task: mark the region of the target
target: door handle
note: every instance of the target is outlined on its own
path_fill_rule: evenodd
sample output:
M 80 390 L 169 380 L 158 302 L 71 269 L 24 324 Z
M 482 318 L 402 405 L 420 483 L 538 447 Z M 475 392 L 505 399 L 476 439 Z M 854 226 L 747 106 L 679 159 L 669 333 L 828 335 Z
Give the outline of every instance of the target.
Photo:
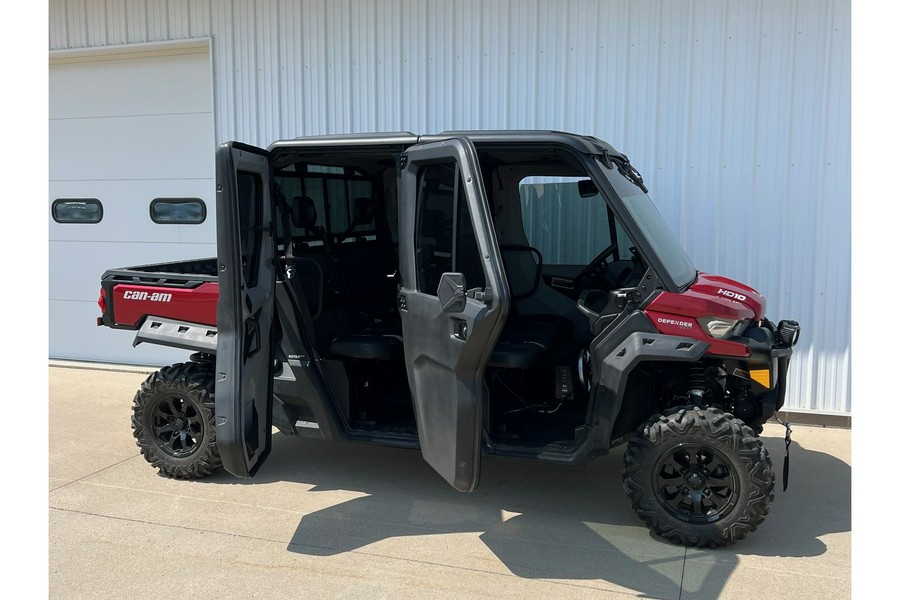
M 456 319 L 452 319 L 453 327 L 453 336 L 458 339 L 464 341 L 467 339 L 468 327 L 468 322 L 463 319 Z
M 269 296 L 269 293 L 264 289 L 257 287 L 245 290 L 244 299 L 245 319 L 255 314 L 261 306 L 265 303 Z
M 252 356 L 260 350 L 260 337 L 259 328 L 255 320 L 250 320 L 246 322 L 244 340 L 244 359 L 248 358 Z

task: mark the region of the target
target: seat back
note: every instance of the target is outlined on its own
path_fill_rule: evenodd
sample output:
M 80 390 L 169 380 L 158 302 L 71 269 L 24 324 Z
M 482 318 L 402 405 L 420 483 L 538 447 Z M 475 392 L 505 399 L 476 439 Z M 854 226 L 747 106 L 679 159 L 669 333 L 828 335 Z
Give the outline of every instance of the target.
M 292 280 L 295 290 L 302 293 L 310 313 L 310 317 L 314 320 L 320 316 L 323 307 L 325 280 L 324 271 L 320 263 L 310 256 L 302 256 L 294 258 L 294 276 Z
M 299 228 L 310 229 L 316 226 L 317 222 L 317 211 L 313 199 L 307 196 L 296 196 L 292 198 L 291 209 L 291 215 L 294 226 Z
M 541 253 L 535 248 L 524 245 L 501 245 L 500 249 L 507 278 L 513 300 L 521 299 L 530 296 L 536 292 L 540 283 L 543 259 Z

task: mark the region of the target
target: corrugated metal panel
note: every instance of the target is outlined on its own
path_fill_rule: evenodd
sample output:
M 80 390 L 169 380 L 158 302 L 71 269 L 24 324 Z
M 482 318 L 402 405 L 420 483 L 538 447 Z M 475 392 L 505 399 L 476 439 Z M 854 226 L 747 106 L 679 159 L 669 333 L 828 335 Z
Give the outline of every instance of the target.
M 700 268 L 746 281 L 768 295 L 771 316 L 798 318 L 805 328 L 792 368 L 789 407 L 838 412 L 849 412 L 850 273 L 849 205 L 850 0 L 742 0 L 572 1 L 376 0 L 361 1 L 131 0 L 50 0 L 50 49 L 60 49 L 212 36 L 217 140 L 238 139 L 263 146 L 277 138 L 328 133 L 388 130 L 434 132 L 452 128 L 554 128 L 596 135 L 627 152 L 643 173 L 659 208 Z

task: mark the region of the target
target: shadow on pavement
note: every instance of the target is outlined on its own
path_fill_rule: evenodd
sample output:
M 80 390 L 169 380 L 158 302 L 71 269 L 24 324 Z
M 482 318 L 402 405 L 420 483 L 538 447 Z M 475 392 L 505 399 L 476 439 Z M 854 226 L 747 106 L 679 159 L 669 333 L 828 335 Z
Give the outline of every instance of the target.
M 698 597 L 717 597 L 743 556 L 814 557 L 827 551 L 822 535 L 850 530 L 850 466 L 826 453 L 805 449 L 796 433 L 791 449 L 791 480 L 787 493 L 780 492 L 784 443 L 780 437 L 763 436 L 776 472 L 776 496 L 769 515 L 759 529 L 737 545 L 711 551 L 686 550 L 652 537 L 631 509 L 621 484 L 622 448 L 581 468 L 488 458 L 483 461 L 480 487 L 475 494 L 461 494 L 452 489 L 424 462 L 418 451 L 338 443 L 326 443 L 275 435 L 271 456 L 256 477 L 247 484 L 288 481 L 311 485 L 311 492 L 345 490 L 365 495 L 303 516 L 288 546 L 289 551 L 307 555 L 329 556 L 359 549 L 388 538 L 449 533 L 480 532 L 480 540 L 515 575 L 526 578 L 604 580 L 655 598 L 679 598 L 684 559 L 688 556 L 714 562 L 697 592 Z M 235 479 L 223 473 L 204 481 L 236 483 Z
M 785 450 L 783 438 L 763 435 L 763 440 L 769 451 L 776 474 L 775 501 L 767 518 L 760 528 L 741 543 L 734 546 L 733 550 L 736 555 L 811 557 L 823 554 L 828 549 L 820 537 L 832 533 L 849 532 L 851 528 L 851 467 L 846 463 L 826 453 L 807 449 L 802 446 L 802 434 L 794 433 L 794 441 L 790 447 L 790 475 L 788 491 L 782 492 L 781 475 Z

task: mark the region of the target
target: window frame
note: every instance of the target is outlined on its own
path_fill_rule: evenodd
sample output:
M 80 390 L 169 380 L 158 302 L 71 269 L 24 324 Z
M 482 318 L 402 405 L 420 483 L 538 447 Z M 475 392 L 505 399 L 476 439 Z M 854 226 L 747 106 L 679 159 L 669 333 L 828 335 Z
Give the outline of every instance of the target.
M 436 275 L 438 280 L 444 273 L 453 272 L 462 273 L 459 262 L 460 254 L 461 216 L 464 209 L 468 216 L 469 226 L 474 230 L 474 224 L 464 187 L 461 184 L 461 170 L 458 161 L 448 161 L 424 165 L 418 176 L 417 187 L 416 212 L 416 222 L 414 234 L 416 277 L 415 287 L 418 292 L 432 296 L 437 296 L 437 290 L 431 291 L 423 289 L 422 257 L 420 253 L 420 241 L 422 237 L 422 222 L 425 210 L 425 202 L 423 198 L 424 180 L 429 168 L 436 166 L 453 166 L 454 172 L 453 176 L 452 203 L 451 207 L 452 217 L 450 244 L 450 261 L 449 270 Z M 486 285 L 487 275 L 483 264 L 479 261 L 478 266 L 481 270 L 481 276 L 479 282 L 482 286 Z M 472 279 L 466 282 L 467 288 L 472 288 Z M 476 255 L 480 255 L 475 238 Z
M 104 214 L 103 204 L 98 198 L 56 198 L 51 205 L 51 216 L 56 223 L 63 224 L 97 224 L 102 221 Z M 99 214 L 96 220 L 81 220 L 73 219 L 67 220 L 58 218 L 57 211 L 58 206 L 66 203 L 74 203 L 95 204 L 99 209 Z
M 242 271 L 243 280 L 247 286 L 252 287 L 257 285 L 259 270 L 259 257 L 262 250 L 262 234 L 260 228 L 263 217 L 264 179 L 258 172 L 237 169 L 235 173 L 236 185 L 235 191 L 238 204 L 238 220 L 239 242 L 242 255 L 245 254 L 246 246 L 253 245 L 249 250 L 247 263 Z M 253 182 L 253 209 L 246 214 L 253 219 L 253 224 L 245 223 L 240 219 L 243 215 L 243 207 L 239 206 L 242 201 L 240 183 L 241 174 L 250 178 Z M 245 231 L 249 233 L 249 237 L 245 240 L 244 235 Z M 245 241 L 249 242 L 245 246 Z
M 166 225 L 199 225 L 205 222 L 208 215 L 206 204 L 203 199 L 195 197 L 159 197 L 153 199 L 149 206 L 149 214 L 152 221 L 157 224 Z M 201 217 L 199 221 L 176 220 L 159 220 L 154 214 L 154 209 L 157 205 L 162 203 L 171 204 L 184 204 L 199 203 L 201 208 Z
M 370 198 L 374 201 L 376 197 L 378 185 L 373 178 L 360 174 L 354 167 L 342 167 L 346 168 L 353 168 L 353 174 L 346 174 L 328 173 L 303 170 L 289 171 L 285 169 L 275 172 L 275 182 L 280 184 L 281 180 L 300 180 L 300 195 L 311 197 L 316 204 L 318 219 L 318 225 L 323 227 L 331 240 L 335 240 L 346 230 L 334 231 L 335 219 L 338 214 L 336 204 L 342 203 L 342 199 L 333 197 L 329 191 L 329 182 L 338 182 L 343 188 L 343 201 L 346 205 L 347 227 L 353 221 L 354 203 L 355 197 L 351 197 L 350 192 L 351 182 L 366 183 L 370 189 Z M 321 203 L 307 191 L 307 185 L 313 180 L 318 180 L 321 184 Z M 363 235 L 376 235 L 376 228 L 374 223 L 367 228 L 360 230 Z M 311 241 L 313 237 L 294 232 L 293 238 L 303 241 Z M 307 167 L 309 163 L 299 165 Z
M 539 243 L 541 240 L 529 238 L 526 220 L 525 198 L 522 194 L 523 182 L 532 178 L 554 180 L 568 180 L 566 181 L 550 181 L 525 184 L 525 186 L 571 184 L 584 180 L 593 181 L 586 171 L 583 175 L 559 175 L 531 174 L 521 178 L 517 183 L 518 197 L 523 234 L 528 245 L 537 249 L 544 256 L 545 264 L 556 266 L 583 266 L 589 263 L 592 257 L 585 257 L 587 262 L 579 262 L 561 261 Z M 599 212 L 603 212 L 603 221 L 601 225 L 609 244 L 614 247 L 613 260 L 622 260 L 619 238 L 620 234 L 624 234 L 625 238 L 633 244 L 633 240 L 616 214 L 606 194 L 599 189 L 594 196 L 582 198 L 588 200 L 596 197 L 596 202 L 603 202 L 597 207 Z M 606 244 L 601 244 L 600 248 L 606 247 Z

